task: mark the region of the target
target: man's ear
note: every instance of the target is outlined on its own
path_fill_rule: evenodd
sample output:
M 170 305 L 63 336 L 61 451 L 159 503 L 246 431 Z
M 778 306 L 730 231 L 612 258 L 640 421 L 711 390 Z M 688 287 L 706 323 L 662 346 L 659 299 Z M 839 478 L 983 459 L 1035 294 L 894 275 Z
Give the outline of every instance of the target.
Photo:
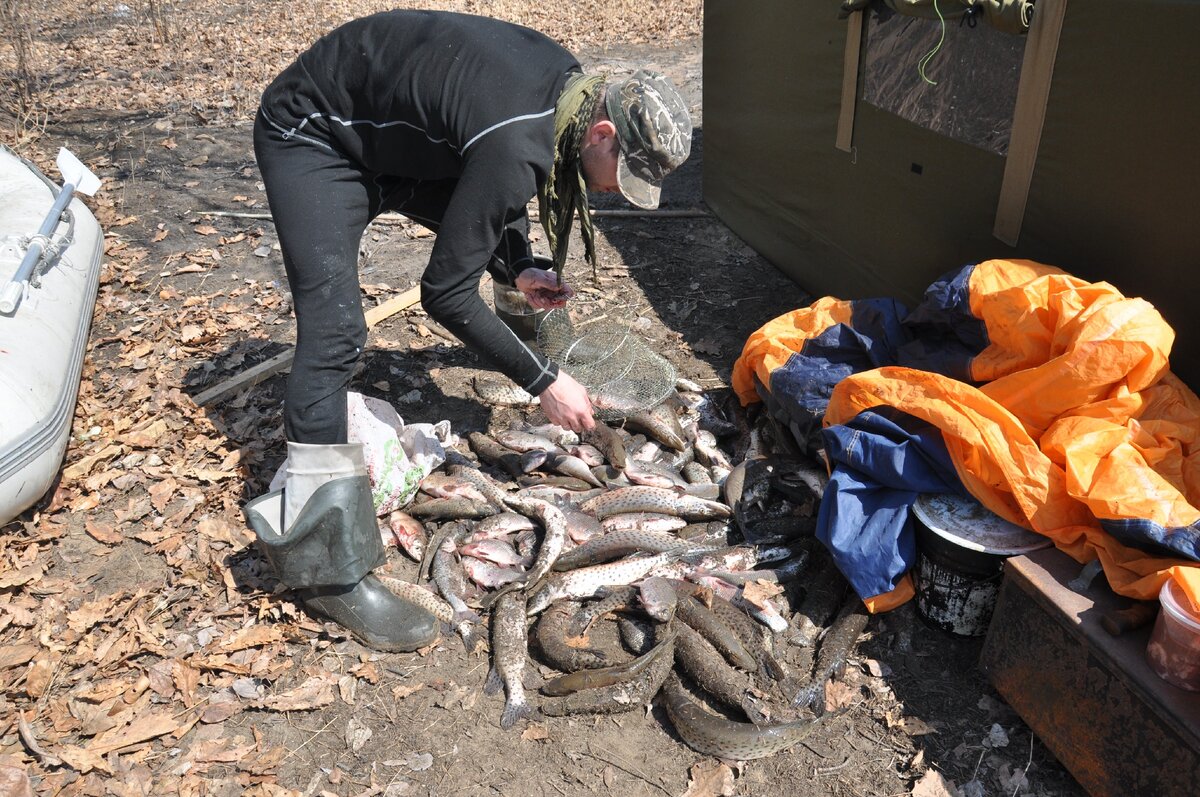
M 588 131 L 588 139 L 591 144 L 596 145 L 603 144 L 607 139 L 616 139 L 616 132 L 615 125 L 609 120 L 605 119 L 596 122 L 592 124 Z

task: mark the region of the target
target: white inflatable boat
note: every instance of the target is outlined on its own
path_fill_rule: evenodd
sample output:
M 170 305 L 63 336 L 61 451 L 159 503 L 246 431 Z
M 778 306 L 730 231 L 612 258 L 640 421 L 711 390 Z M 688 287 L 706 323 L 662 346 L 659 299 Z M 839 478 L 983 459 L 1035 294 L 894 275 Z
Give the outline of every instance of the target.
M 33 505 L 54 483 L 67 448 L 100 273 L 103 235 L 95 218 L 74 192 L 93 193 L 100 183 L 76 158 L 63 149 L 58 160 L 65 187 L 61 189 L 29 162 L 0 145 L 0 526 Z

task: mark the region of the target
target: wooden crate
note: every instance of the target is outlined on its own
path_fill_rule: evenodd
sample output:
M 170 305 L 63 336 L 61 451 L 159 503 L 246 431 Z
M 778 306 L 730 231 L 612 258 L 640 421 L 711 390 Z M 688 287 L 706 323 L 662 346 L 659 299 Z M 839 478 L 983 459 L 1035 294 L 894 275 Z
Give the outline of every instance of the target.
M 1130 602 L 1110 592 L 1101 574 L 1082 595 L 1067 586 L 1079 574 L 1080 566 L 1058 550 L 1050 549 L 1008 560 L 998 603 L 985 642 L 980 663 L 995 688 L 1089 793 L 1097 797 L 1193 797 L 1200 793 L 1200 693 L 1187 692 L 1164 682 L 1147 665 L 1144 653 L 1152 625 L 1113 638 L 1099 624 L 1103 612 L 1128 606 Z

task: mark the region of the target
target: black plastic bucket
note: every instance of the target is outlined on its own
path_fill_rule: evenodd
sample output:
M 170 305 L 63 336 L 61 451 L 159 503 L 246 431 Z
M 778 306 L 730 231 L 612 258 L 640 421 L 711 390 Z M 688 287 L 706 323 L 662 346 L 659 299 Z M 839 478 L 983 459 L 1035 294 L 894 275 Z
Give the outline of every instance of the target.
M 1002 519 L 971 498 L 939 494 L 920 496 L 914 506 L 918 556 L 914 576 L 918 614 L 932 626 L 956 635 L 974 637 L 986 634 L 998 596 L 1004 561 L 1008 557 L 1047 547 L 1051 544 L 1048 539 Z

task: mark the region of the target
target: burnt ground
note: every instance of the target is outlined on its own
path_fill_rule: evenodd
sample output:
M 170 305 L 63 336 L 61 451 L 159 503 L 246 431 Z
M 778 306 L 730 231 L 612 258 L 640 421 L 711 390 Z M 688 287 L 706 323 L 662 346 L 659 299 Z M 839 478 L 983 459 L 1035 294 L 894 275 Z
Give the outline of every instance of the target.
M 693 765 L 713 763 L 682 744 L 659 706 L 610 718 L 536 719 L 521 732 L 498 728 L 501 700 L 481 693 L 487 662 L 466 656 L 455 637 L 417 655 L 378 654 L 300 615 L 263 570 L 240 522 L 239 503 L 263 491 L 285 452 L 278 420 L 284 377 L 277 375 L 232 398 L 198 410 L 187 398 L 281 351 L 293 334 L 285 279 L 270 220 L 234 215 L 266 213 L 246 121 L 219 121 L 181 108 L 172 112 L 60 118 L 45 129 L 44 141 L 64 142 L 109 180 L 97 210 L 108 231 L 109 272 L 98 308 L 70 465 L 116 442 L 120 449 L 75 472 L 85 487 L 64 481 L 53 499 L 2 530 L 10 565 L 40 563 L 36 580 L 3 583 L 0 645 L 37 644 L 42 621 L 17 611 L 63 614 L 77 632 L 0 671 L 6 687 L 0 709 L 0 763 L 25 768 L 38 794 L 104 793 L 482 795 L 684 795 Z M 955 638 L 923 625 L 911 605 L 872 620 L 844 676 L 853 696 L 849 711 L 788 752 L 743 766 L 727 794 L 854 795 L 953 794 L 931 772 L 957 784 L 963 795 L 1082 795 L 1082 790 L 987 684 L 977 667 L 981 641 Z M 704 218 L 599 218 L 599 285 L 592 285 L 576 240 L 567 275 L 580 290 L 578 320 L 631 322 L 680 372 L 716 392 L 727 389 L 732 364 L 751 330 L 812 299 L 711 216 Z M 449 420 L 459 433 L 507 423 L 517 412 L 491 409 L 475 400 L 470 383 L 477 361 L 414 306 L 375 327 L 354 389 L 392 401 L 407 421 Z M 701 40 L 694 38 L 667 44 L 593 48 L 580 53 L 585 65 L 620 73 L 651 64 L 670 74 L 694 102 L 697 125 L 693 156 L 664 191 L 664 208 L 702 208 Z M 85 746 L 88 729 L 75 708 L 84 698 L 118 716 L 126 708 L 164 711 L 174 718 L 170 734 L 146 733 L 93 764 L 52 764 L 18 735 L 17 709 L 48 751 Z M 363 300 L 371 306 L 417 283 L 433 239 L 411 224 L 375 223 L 363 240 Z M 83 603 L 109 607 L 101 620 L 76 622 Z M 270 706 L 271 695 L 294 696 L 293 711 Z M 30 685 L 39 667 L 59 673 L 48 684 Z M 266 628 L 261 638 L 231 645 L 232 636 Z M 530 687 L 549 671 L 533 667 Z M 294 692 L 304 682 L 325 690 Z

